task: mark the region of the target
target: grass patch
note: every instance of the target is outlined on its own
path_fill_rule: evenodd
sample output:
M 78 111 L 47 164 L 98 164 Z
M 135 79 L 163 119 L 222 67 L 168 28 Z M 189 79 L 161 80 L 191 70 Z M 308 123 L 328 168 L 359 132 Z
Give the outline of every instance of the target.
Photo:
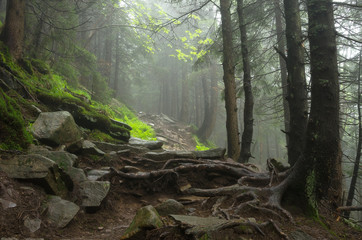
M 193 135 L 193 137 L 196 143 L 195 151 L 204 151 L 209 150 L 215 148 L 216 148 L 215 144 L 211 143 L 213 142 L 207 141 L 206 143 L 202 143 L 202 141 L 195 135 Z

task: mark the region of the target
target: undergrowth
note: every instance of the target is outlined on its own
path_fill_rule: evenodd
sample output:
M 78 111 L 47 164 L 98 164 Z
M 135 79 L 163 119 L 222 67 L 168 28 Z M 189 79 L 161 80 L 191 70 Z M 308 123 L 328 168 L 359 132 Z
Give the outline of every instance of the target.
M 205 143 L 204 143 L 195 135 L 193 135 L 194 141 L 195 139 L 196 145 L 195 150 L 198 151 L 202 151 L 209 150 L 213 148 L 216 148 L 215 144 L 211 143 L 213 142 L 208 141 Z

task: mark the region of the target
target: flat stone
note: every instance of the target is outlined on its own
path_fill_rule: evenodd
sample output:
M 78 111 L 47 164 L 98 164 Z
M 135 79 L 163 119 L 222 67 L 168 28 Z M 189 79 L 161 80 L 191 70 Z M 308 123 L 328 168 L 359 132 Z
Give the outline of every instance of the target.
M 292 240 L 313 240 L 316 239 L 312 237 L 308 234 L 303 231 L 299 230 L 298 230 L 296 231 L 295 231 L 289 234 L 289 238 Z
M 113 151 L 118 152 L 124 150 L 128 150 L 134 153 L 140 154 L 148 152 L 149 150 L 148 148 L 136 146 L 132 146 L 128 144 L 115 144 L 103 142 L 96 141 L 92 141 L 97 147 L 98 148 L 104 152 L 108 153 L 109 152 Z
M 61 228 L 65 227 L 74 217 L 76 215 L 80 208 L 75 203 L 64 200 L 59 197 L 55 196 L 51 196 L 49 199 L 48 204 L 48 209 L 47 216 L 51 223 L 55 226 Z
M 195 151 L 191 152 L 195 155 L 195 158 L 212 159 L 223 159 L 225 155 L 226 149 L 224 148 L 215 148 L 217 149 L 213 149 L 202 151 Z
M 98 180 L 105 175 L 111 172 L 108 170 L 99 170 L 93 169 L 87 172 L 87 179 L 91 181 L 96 181 Z
M 107 195 L 109 191 L 110 187 L 110 182 L 106 181 L 85 181 L 80 183 L 80 193 L 82 200 L 81 206 L 84 207 L 99 207 L 102 201 Z
M 66 197 L 68 193 L 68 187 L 70 190 L 73 186 L 66 185 L 68 176 L 61 170 L 55 162 L 50 159 L 40 155 L 36 154 L 30 154 L 28 155 L 16 155 L 12 158 L 8 159 L 3 159 L 0 163 L 0 170 L 5 172 L 10 178 L 23 179 L 27 179 L 31 180 L 40 185 L 48 192 L 59 196 Z
M 129 140 L 129 144 L 133 146 L 139 146 L 147 148 L 151 150 L 161 149 L 163 145 L 163 142 L 161 141 L 149 141 L 138 138 L 132 137 Z

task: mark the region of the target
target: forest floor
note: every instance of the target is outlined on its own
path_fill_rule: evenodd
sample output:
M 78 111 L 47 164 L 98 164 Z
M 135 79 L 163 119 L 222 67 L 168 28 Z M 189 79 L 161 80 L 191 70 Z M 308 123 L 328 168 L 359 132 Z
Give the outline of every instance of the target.
M 17 205 L 5 213 L 0 206 L 0 237 L 16 237 L 24 240 L 26 237 L 52 239 L 94 240 L 99 239 L 120 239 L 131 222 L 137 210 L 146 205 L 156 205 L 168 199 L 174 199 L 184 204 L 190 215 L 205 217 L 212 215 L 214 207 L 218 201 L 216 197 L 200 197 L 183 194 L 180 189 L 188 185 L 200 188 L 213 188 L 235 184 L 237 180 L 231 176 L 201 171 L 191 171 L 178 174 L 178 179 L 176 183 L 166 176 L 153 180 L 148 179 L 144 180 L 140 179 L 133 180 L 125 179 L 115 174 L 107 179 L 111 181 L 111 189 L 99 210 L 93 213 L 86 212 L 82 209 L 71 222 L 64 229 L 57 229 L 50 226 L 45 220 L 45 210 L 42 204 L 47 197 L 42 189 L 30 183 L 15 181 L 0 173 L 0 184 L 11 193 Z M 261 222 L 271 219 L 279 227 L 281 232 L 287 235 L 294 233 L 307 233 L 311 238 L 288 238 L 292 239 L 362 239 L 362 233 L 337 220 L 339 216 L 325 208 L 320 207 L 320 217 L 318 221 L 305 216 L 299 208 L 284 206 L 293 215 L 294 223 L 282 216 L 278 217 L 273 214 L 268 214 L 255 208 L 247 208 L 240 214 L 242 218 L 255 220 Z M 151 116 L 145 115 L 140 118 L 153 125 L 159 136 L 167 140 L 165 148 L 170 149 L 193 150 L 195 144 L 188 128 L 184 125 L 161 116 Z M 142 159 L 135 155 L 112 160 L 102 159 L 95 161 L 85 156 L 79 156 L 79 167 L 97 169 L 104 167 L 112 167 L 116 169 L 121 169 L 131 162 Z M 220 231 L 213 239 L 281 239 L 281 235 L 271 228 L 263 230 L 264 235 L 253 232 L 234 232 Z M 192 239 L 183 230 L 177 231 L 171 229 L 173 222 L 165 216 L 164 221 L 171 227 L 149 231 L 148 236 L 138 239 Z M 41 228 L 33 234 L 24 226 L 24 219 L 37 217 L 43 220 Z M 138 161 L 137 169 L 144 172 L 154 170 L 159 167 L 147 161 Z M 231 203 L 225 200 L 222 207 L 226 208 Z

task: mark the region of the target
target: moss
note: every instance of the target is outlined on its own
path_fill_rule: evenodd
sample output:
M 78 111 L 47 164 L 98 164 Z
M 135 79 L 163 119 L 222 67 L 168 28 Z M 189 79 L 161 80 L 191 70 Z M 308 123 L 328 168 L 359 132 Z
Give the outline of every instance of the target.
M 2 136 L 0 140 L 0 148 L 5 149 L 11 149 L 22 150 L 27 148 L 32 141 L 32 135 L 26 130 L 24 121 L 21 114 L 18 104 L 5 93 L 0 88 L 0 135 Z
M 49 65 L 45 62 L 41 60 L 37 59 L 31 59 L 31 63 L 32 65 L 35 69 L 36 70 L 40 73 L 43 74 L 49 74 L 51 73 Z
M 318 209 L 316 195 L 315 189 L 316 187 L 316 182 L 315 171 L 311 171 L 308 176 L 307 175 L 306 182 L 305 191 L 308 202 L 306 211 L 308 216 L 314 217 L 318 217 Z
M 97 129 L 93 129 L 89 134 L 88 137 L 90 140 L 106 142 L 115 143 L 123 143 L 122 141 L 118 140 L 117 140 L 113 138 L 109 135 Z

